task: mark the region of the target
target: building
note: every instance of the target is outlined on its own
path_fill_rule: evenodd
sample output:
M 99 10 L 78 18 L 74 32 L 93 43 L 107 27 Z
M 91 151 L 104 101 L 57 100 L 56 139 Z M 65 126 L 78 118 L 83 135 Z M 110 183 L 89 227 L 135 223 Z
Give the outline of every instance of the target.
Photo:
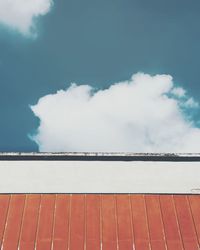
M 35 250 L 63 250 L 134 250 L 155 250 L 165 249 L 170 250 L 200 250 L 200 195 L 200 155 L 186 154 L 179 155 L 143 154 L 74 153 L 60 154 L 45 153 L 41 154 L 23 154 L 12 153 L 0 155 L 0 237 L 1 249 L 6 250 Z

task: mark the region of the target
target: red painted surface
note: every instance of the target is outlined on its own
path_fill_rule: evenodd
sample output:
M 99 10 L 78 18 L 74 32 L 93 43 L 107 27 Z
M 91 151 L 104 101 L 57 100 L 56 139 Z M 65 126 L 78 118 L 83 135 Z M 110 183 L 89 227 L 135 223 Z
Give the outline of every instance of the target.
M 79 249 L 80 250 L 84 250 L 84 245 L 86 236 L 85 233 L 85 195 L 73 195 L 71 197 L 70 219 L 70 237 L 69 246 L 70 250 L 75 250 Z
M 174 202 L 173 197 L 173 195 L 163 195 L 161 196 L 160 197 L 160 201 L 162 216 L 164 227 L 165 236 L 168 249 L 175 250 L 179 250 L 183 249 L 183 243 L 181 237 L 180 229 L 179 228 L 179 224 L 177 216 Z
M 117 222 L 118 240 L 119 250 L 127 249 L 128 250 L 132 250 L 133 248 L 133 228 L 131 216 L 131 208 L 130 199 L 129 195 L 116 195 L 117 207 Z
M 54 224 L 54 220 L 55 202 L 56 196 L 54 195 L 42 195 L 41 199 L 40 210 L 39 208 L 38 226 L 36 236 L 36 249 L 41 250 L 50 250 L 52 245 L 53 228 Z
M 71 198 L 70 200 L 70 195 L 57 195 L 56 199 L 55 214 L 54 234 L 53 235 L 53 249 L 56 250 L 65 250 L 68 248 L 69 240 L 69 220 L 70 206 Z
M 137 249 L 150 250 L 150 243 L 148 226 L 147 219 L 146 207 L 145 202 L 144 195 L 134 195 L 136 196 L 131 195 L 131 208 L 132 212 L 133 230 L 134 236 L 135 242 L 134 242 L 136 250 Z
M 5 228 L 6 221 L 8 213 L 9 204 L 10 200 L 10 196 L 4 195 L 0 195 L 0 244 L 2 244 L 2 241 Z
M 199 250 L 200 234 L 200 195 L 124 195 L 119 194 L 99 195 L 90 194 L 68 195 L 61 194 L 53 195 L 38 195 L 0 195 L 0 249 L 7 250 L 96 250 L 160 250 L 164 249 L 169 250 Z
M 21 234 L 20 238 L 19 245 L 20 250 L 29 250 L 34 249 L 37 229 L 38 218 L 40 206 L 41 199 L 41 195 L 27 195 L 27 197 L 24 209 L 24 214 L 22 223 Z
M 149 196 L 145 196 L 145 198 L 147 213 L 148 222 L 150 239 L 151 245 L 151 249 L 154 250 L 167 250 L 166 246 L 164 230 L 162 219 L 162 216 L 160 207 L 159 196 L 155 195 L 147 195 Z
M 179 222 L 180 230 L 183 242 L 184 248 L 186 250 L 199 249 L 198 243 L 196 230 L 195 227 L 194 222 L 189 204 L 188 199 L 188 197 L 184 195 L 180 195 L 174 197 L 178 220 Z
M 100 226 L 101 228 L 100 213 L 100 196 L 98 195 L 87 195 L 86 198 L 86 244 L 87 250 L 100 250 L 101 235 L 101 231 Z
M 198 239 L 199 246 L 200 244 L 200 196 L 198 195 L 190 195 L 192 196 L 188 196 L 188 200 L 190 205 L 191 210 L 193 219 L 194 221 L 196 231 Z
M 102 224 L 102 249 L 105 250 L 117 250 L 118 244 L 117 224 L 116 203 L 116 199 L 115 195 L 102 195 L 101 200 L 101 204 Z
M 24 195 L 12 195 L 11 198 L 9 206 L 8 213 L 5 226 L 5 230 L 4 234 L 3 239 L 2 249 L 7 250 L 13 250 L 18 248 L 21 228 L 23 214 L 26 196 Z

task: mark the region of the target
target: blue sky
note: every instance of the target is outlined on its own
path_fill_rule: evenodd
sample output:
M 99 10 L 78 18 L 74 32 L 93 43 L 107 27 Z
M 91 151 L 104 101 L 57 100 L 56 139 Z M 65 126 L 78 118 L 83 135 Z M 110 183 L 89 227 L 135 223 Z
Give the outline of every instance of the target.
M 157 75 L 167 74 L 173 76 L 173 84 L 182 87 L 187 91 L 187 95 L 192 97 L 196 102 L 200 102 L 199 80 L 200 36 L 199 26 L 200 22 L 200 2 L 196 0 L 191 2 L 184 0 L 154 0 L 150 1 L 144 0 L 59 0 L 54 0 L 52 7 L 40 16 L 34 18 L 35 27 L 33 32 L 26 27 L 18 23 L 13 27 L 14 19 L 11 24 L 1 16 L 5 13 L 0 12 L 0 131 L 0 151 L 35 151 L 39 150 L 38 144 L 31 140 L 28 135 L 35 134 L 42 118 L 33 114 L 30 105 L 36 105 L 40 98 L 62 89 L 67 89 L 73 81 L 79 85 L 83 84 L 91 86 L 94 90 L 109 88 L 113 83 L 120 82 L 130 79 L 132 75 L 141 72 L 152 75 Z M 190 112 L 194 112 L 193 123 L 198 123 L 200 113 L 197 108 Z M 18 0 L 18 9 L 22 8 L 23 0 Z M 79 147 L 69 147 L 70 150 L 79 150 Z M 63 150 L 68 150 L 67 145 Z M 62 151 L 62 146 L 57 148 Z M 47 150 L 54 150 L 53 147 Z

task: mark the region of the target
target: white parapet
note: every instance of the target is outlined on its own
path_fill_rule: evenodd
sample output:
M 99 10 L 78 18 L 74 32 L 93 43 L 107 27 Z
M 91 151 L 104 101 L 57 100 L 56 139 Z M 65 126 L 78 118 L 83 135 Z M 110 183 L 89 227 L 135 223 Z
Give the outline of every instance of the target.
M 126 160 L 126 154 L 103 154 L 103 156 L 108 156 L 108 159 L 97 158 L 92 160 L 84 159 L 84 156 L 102 156 L 102 154 L 83 154 L 82 160 L 58 159 L 61 155 L 69 156 L 69 154 L 55 154 L 58 158 L 52 159 L 46 158 L 45 160 L 41 158 L 35 159 L 23 159 L 24 156 L 32 156 L 33 154 L 9 154 L 0 154 L 0 193 L 175 193 L 200 193 L 200 164 L 199 155 L 171 155 L 168 161 L 163 154 L 161 159 L 150 158 L 146 159 L 147 155 L 138 155 L 143 158 L 135 159 L 134 156 L 139 156 L 132 153 L 133 159 Z M 116 160 L 110 160 L 109 156 L 123 156 Z M 51 154 L 34 154 L 35 156 L 50 156 Z M 23 156 L 19 159 L 11 157 L 13 156 Z M 80 155 L 70 153 L 71 156 Z M 175 157 L 183 157 L 183 160 L 180 159 Z M 162 155 L 150 155 L 159 157 Z M 9 158 L 3 158 L 5 156 Z

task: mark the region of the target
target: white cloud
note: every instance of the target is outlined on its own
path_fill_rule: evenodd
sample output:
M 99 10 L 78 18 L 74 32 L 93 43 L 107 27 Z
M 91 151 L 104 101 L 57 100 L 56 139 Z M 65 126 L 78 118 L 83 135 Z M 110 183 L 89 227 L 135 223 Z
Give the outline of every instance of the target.
M 198 108 L 199 106 L 199 105 L 192 97 L 188 99 L 187 99 L 185 103 L 183 104 L 187 107 L 194 108 Z
M 35 24 L 34 22 L 36 17 L 44 15 L 49 12 L 52 5 L 52 0 L 0 0 L 0 24 L 2 24 L 13 29 L 18 31 L 24 34 L 25 35 L 35 34 Z
M 188 98 L 181 98 L 172 94 L 175 89 L 171 75 L 161 75 L 151 76 L 147 74 L 139 73 L 132 76 L 131 80 L 118 83 L 111 85 L 108 89 L 95 91 L 90 85 L 80 85 L 72 84 L 71 87 L 65 90 L 59 90 L 56 94 L 47 95 L 39 99 L 36 105 L 31 107 L 34 113 L 40 120 L 40 125 L 35 136 L 32 136 L 32 140 L 36 141 L 39 146 L 40 151 L 106 151 L 149 152 L 200 152 L 200 129 L 196 127 L 193 123 L 186 118 L 185 111 L 192 111 L 193 105 L 184 105 L 185 103 L 190 102 Z M 180 108 L 184 106 L 184 111 Z
M 172 94 L 176 95 L 178 97 L 184 97 L 186 93 L 185 89 L 184 89 L 181 87 L 177 87 L 172 90 Z

